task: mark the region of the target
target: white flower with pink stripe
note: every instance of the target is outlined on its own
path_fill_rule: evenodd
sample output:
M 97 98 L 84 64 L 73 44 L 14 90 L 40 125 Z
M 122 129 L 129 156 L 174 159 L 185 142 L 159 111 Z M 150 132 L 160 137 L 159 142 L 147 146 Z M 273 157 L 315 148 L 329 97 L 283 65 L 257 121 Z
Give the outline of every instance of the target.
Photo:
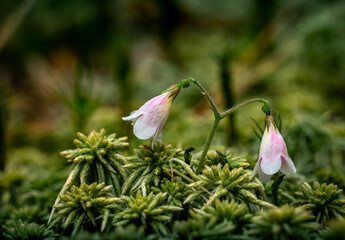
M 171 104 L 174 99 L 177 95 L 181 89 L 177 85 L 173 85 L 162 94 L 153 98 L 148 101 L 142 106 L 137 110 L 132 112 L 129 116 L 121 118 L 126 121 L 132 121 L 134 135 L 138 138 L 144 140 L 152 138 L 152 148 L 155 142 L 162 137 L 162 129 L 168 117 Z
M 267 116 L 266 121 L 266 127 L 262 138 L 259 155 L 259 158 L 252 175 L 253 177 L 257 172 L 261 181 L 266 182 L 270 180 L 272 175 L 276 173 L 280 170 L 282 173 L 287 174 L 296 173 L 296 169 L 291 159 L 288 154 L 286 145 L 284 140 L 276 126 L 274 120 L 273 116 Z

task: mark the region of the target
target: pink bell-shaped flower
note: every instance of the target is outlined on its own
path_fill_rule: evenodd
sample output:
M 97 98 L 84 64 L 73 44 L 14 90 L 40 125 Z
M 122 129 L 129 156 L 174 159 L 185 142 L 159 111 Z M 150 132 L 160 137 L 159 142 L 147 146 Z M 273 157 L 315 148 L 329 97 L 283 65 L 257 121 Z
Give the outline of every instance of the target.
M 174 99 L 178 94 L 180 90 L 179 85 L 173 85 L 160 95 L 153 98 L 148 101 L 142 106 L 137 110 L 133 111 L 129 116 L 121 118 L 126 121 L 132 121 L 134 135 L 138 138 L 143 140 L 152 138 L 152 148 L 154 145 L 155 141 L 161 138 L 162 134 L 162 129 L 168 117 L 171 104 Z
M 280 170 L 282 173 L 287 174 L 296 173 L 296 169 L 291 159 L 288 154 L 286 145 L 284 140 L 277 128 L 275 124 L 273 116 L 266 116 L 266 125 L 264 133 L 262 139 L 261 143 L 260 148 L 259 158 L 255 167 L 252 174 L 252 178 L 257 172 L 261 181 L 266 182 L 270 180 L 272 175 L 276 173 Z

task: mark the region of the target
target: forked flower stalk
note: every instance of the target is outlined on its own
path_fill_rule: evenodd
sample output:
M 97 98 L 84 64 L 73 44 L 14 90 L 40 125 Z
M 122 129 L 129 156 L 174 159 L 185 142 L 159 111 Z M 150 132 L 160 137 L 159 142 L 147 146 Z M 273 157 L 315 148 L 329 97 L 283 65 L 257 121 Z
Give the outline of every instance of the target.
M 207 92 L 200 82 L 192 78 L 188 78 L 182 82 L 189 82 L 193 83 L 199 88 L 201 92 L 207 99 L 210 106 L 210 107 L 214 113 L 214 117 L 215 117 L 210 133 L 207 139 L 200 159 L 199 164 L 197 168 L 196 173 L 199 174 L 204 167 L 205 165 L 205 161 L 207 153 L 214 136 L 217 127 L 220 121 L 224 118 L 232 114 L 237 110 L 252 103 L 259 102 L 264 104 L 263 109 L 262 107 L 263 112 L 267 115 L 270 115 L 271 110 L 270 103 L 270 102 L 266 100 L 261 98 L 257 98 L 246 101 L 235 106 L 222 112 L 219 111 L 216 105 L 211 97 Z

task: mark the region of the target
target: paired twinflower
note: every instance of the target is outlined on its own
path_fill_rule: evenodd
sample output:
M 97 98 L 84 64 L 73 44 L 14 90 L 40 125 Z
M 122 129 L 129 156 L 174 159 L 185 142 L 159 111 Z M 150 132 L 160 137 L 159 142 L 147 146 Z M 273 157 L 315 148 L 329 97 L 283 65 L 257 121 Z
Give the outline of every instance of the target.
M 286 145 L 284 140 L 276 126 L 273 116 L 270 115 L 266 117 L 266 125 L 264 133 L 262 138 L 259 155 L 259 158 L 253 172 L 252 176 L 254 176 L 257 172 L 261 181 L 266 182 L 270 180 L 272 175 L 276 173 L 280 170 L 283 174 L 287 174 L 296 173 L 296 169 L 291 159 L 288 154 Z
M 142 106 L 137 110 L 133 111 L 129 116 L 121 118 L 126 121 L 132 121 L 134 135 L 138 138 L 144 140 L 152 138 L 152 148 L 154 145 L 154 143 L 162 137 L 162 129 L 167 120 L 169 113 L 171 104 L 180 91 L 180 87 L 177 85 L 173 85 L 165 91 L 160 95 L 153 98 L 148 101 Z
M 218 118 L 229 112 L 231 113 L 237 109 L 250 103 L 258 101 L 265 103 L 263 110 L 267 115 L 266 120 L 266 127 L 262 138 L 259 155 L 259 158 L 253 171 L 252 178 L 257 172 L 261 181 L 266 182 L 270 180 L 272 175 L 276 173 L 280 170 L 283 174 L 288 174 L 295 173 L 296 169 L 288 154 L 286 145 L 275 123 L 273 116 L 270 115 L 270 111 L 269 102 L 263 99 L 253 99 L 238 105 L 237 106 L 222 113 L 218 113 L 217 109 Z M 148 101 L 137 110 L 132 112 L 129 116 L 121 118 L 126 121 L 132 121 L 134 135 L 138 138 L 144 140 L 152 138 L 152 148 L 157 140 L 161 138 L 162 134 L 162 129 L 167 120 L 172 102 L 178 94 L 181 87 L 189 87 L 189 81 L 197 84 L 205 94 L 205 90 L 197 81 L 189 79 L 177 85 L 173 85 L 160 95 L 153 98 Z M 213 137 L 214 131 L 211 131 L 211 137 L 209 137 L 204 149 L 203 155 L 205 158 L 210 142 Z M 201 158 L 200 163 L 201 169 L 204 164 Z M 214 104 L 212 100 L 208 100 Z M 217 126 L 218 123 L 213 126 Z

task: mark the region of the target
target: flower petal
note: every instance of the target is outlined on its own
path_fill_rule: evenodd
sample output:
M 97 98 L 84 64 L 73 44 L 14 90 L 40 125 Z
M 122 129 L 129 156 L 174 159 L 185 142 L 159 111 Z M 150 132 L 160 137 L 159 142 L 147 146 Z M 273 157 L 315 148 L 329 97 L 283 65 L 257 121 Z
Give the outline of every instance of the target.
M 273 123 L 271 123 L 266 126 L 264 134 L 261 141 L 260 152 L 259 156 L 262 157 L 261 166 L 262 172 L 268 175 L 272 175 L 279 171 L 281 167 L 281 160 L 280 155 L 287 153 L 286 146 L 284 140 L 279 132 L 275 127 Z
M 257 172 L 259 177 L 259 178 L 262 182 L 266 182 L 270 180 L 271 179 L 271 175 L 266 175 L 268 174 L 263 173 L 261 168 L 262 156 L 257 162 L 255 168 L 253 170 L 251 177 L 252 178 L 254 177 Z
M 144 140 L 146 139 L 153 138 L 152 145 L 154 145 L 155 141 L 161 137 L 162 128 L 167 120 L 169 113 L 170 107 L 173 100 L 180 91 L 180 87 L 178 85 L 174 85 L 163 93 L 149 100 L 136 111 L 132 112 L 129 116 L 121 118 L 127 121 L 132 121 L 134 135 L 140 139 Z
M 126 117 L 122 117 L 123 120 L 125 121 L 129 121 L 134 120 L 141 116 L 142 115 L 141 111 L 137 110 L 133 111 L 132 111 L 130 115 Z
M 260 158 L 257 162 L 255 166 L 251 175 L 251 178 L 253 178 L 257 172 L 258 170 L 259 167 L 260 169 L 260 165 L 262 158 Z
M 271 155 L 267 156 L 263 156 L 262 159 L 261 164 L 261 168 L 262 172 L 268 175 L 272 175 L 279 171 L 279 170 L 281 167 L 282 163 L 281 159 L 279 155 Z
M 296 173 L 296 169 L 292 160 L 288 157 L 281 156 L 282 164 L 280 170 L 282 173 L 287 174 Z
M 168 93 L 164 93 L 162 94 L 157 96 L 153 98 L 148 101 L 142 106 L 140 108 L 138 111 L 143 112 L 141 113 L 146 113 L 154 111 L 159 109 L 164 102 L 168 99 Z
M 151 138 L 155 133 L 157 130 L 157 126 L 152 124 L 151 125 L 149 121 L 148 123 L 148 119 L 144 116 L 142 116 L 136 120 L 133 129 L 134 135 L 138 138 L 143 140 Z
M 265 174 L 262 170 L 260 166 L 258 169 L 258 171 L 259 179 L 263 182 L 267 182 L 271 179 L 271 175 Z

